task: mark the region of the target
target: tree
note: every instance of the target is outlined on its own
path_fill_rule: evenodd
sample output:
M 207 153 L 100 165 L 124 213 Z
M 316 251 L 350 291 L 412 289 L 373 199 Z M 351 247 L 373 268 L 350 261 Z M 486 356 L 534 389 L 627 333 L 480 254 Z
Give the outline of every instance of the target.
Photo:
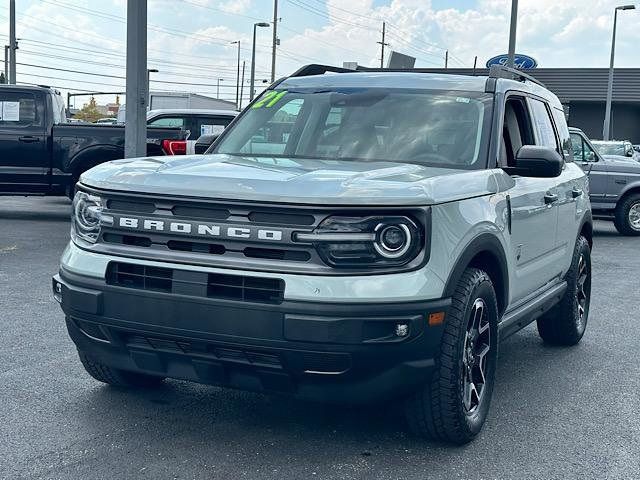
M 75 114 L 75 118 L 86 121 L 90 122 L 94 122 L 103 116 L 98 110 L 95 98 L 92 96 L 88 104 L 84 104 L 82 108 L 79 112 Z
M 7 83 L 3 72 L 0 72 L 0 84 L 3 84 Z

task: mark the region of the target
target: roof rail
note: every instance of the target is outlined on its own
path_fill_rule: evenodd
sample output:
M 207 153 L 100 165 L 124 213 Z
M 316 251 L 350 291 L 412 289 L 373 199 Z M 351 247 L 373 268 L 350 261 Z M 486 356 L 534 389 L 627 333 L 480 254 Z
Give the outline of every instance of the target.
M 546 88 L 544 84 L 532 76 L 522 72 L 522 71 L 512 68 L 500 65 L 491 65 L 489 72 L 489 78 L 503 78 L 510 79 L 523 82 L 526 81 L 530 81 L 543 87 Z
M 332 66 L 327 65 L 315 64 L 309 64 L 302 67 L 288 77 L 301 77 L 306 76 L 321 75 L 328 72 L 341 73 L 353 73 L 355 70 Z

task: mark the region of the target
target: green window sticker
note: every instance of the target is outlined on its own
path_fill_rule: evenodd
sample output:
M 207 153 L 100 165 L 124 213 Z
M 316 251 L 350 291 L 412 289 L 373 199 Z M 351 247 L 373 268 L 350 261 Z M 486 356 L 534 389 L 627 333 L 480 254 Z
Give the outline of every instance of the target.
M 264 107 L 269 108 L 275 105 L 287 92 L 286 90 L 282 91 L 277 91 L 269 91 L 264 94 L 251 108 L 255 109 Z

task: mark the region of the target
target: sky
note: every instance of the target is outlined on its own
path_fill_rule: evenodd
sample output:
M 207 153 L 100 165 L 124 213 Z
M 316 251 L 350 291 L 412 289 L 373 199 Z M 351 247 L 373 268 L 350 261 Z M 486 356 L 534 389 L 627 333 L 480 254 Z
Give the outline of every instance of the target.
M 476 55 L 481 66 L 492 56 L 507 52 L 511 0 L 279 0 L 278 47 L 276 77 L 284 76 L 309 63 L 340 65 L 346 60 L 367 66 L 379 66 L 382 23 L 386 21 L 386 54 L 392 49 L 416 57 L 416 67 L 444 67 L 445 51 L 449 52 L 449 67 L 472 67 Z M 253 23 L 273 21 L 273 0 L 148 0 L 148 67 L 160 70 L 152 75 L 151 91 L 188 91 L 215 96 L 225 99 L 234 101 L 236 92 L 237 46 L 232 41 L 241 40 L 241 60 L 246 61 L 244 98 L 247 99 Z M 17 36 L 19 40 L 17 82 L 54 85 L 63 92 L 125 91 L 126 0 L 17 0 Z M 621 1 L 599 0 L 520 0 L 517 42 L 517 52 L 535 57 L 540 67 L 608 67 L 614 7 Z M 640 67 L 640 6 L 637 10 L 619 12 L 616 49 L 616 67 Z M 257 28 L 256 81 L 259 89 L 270 78 L 272 29 Z M 0 0 L 0 42 L 8 43 L 9 0 Z M 114 101 L 116 95 L 96 96 L 98 103 Z M 77 97 L 76 106 L 88 101 L 88 97 Z

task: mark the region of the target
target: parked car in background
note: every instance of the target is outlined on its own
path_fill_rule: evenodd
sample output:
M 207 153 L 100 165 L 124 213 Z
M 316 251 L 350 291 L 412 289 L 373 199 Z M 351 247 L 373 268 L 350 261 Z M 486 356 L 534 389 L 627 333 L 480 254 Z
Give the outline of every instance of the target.
M 147 125 L 151 127 L 179 127 L 183 129 L 187 132 L 187 140 L 184 142 L 178 142 L 171 145 L 174 154 L 191 154 L 196 153 L 195 146 L 199 138 L 203 136 L 208 136 L 207 138 L 216 138 L 232 120 L 238 115 L 238 111 L 227 110 L 187 109 L 163 109 L 161 110 L 152 110 L 147 113 Z
M 67 123 L 65 108 L 60 94 L 57 90 L 47 87 L 0 85 L 0 103 L 3 113 L 0 123 L 0 194 L 41 195 L 58 195 L 71 194 L 80 175 L 89 168 L 104 162 L 124 158 L 124 126 L 84 123 Z M 185 139 L 185 133 L 179 128 L 167 128 L 157 127 L 148 129 L 147 148 L 148 155 L 167 155 L 170 142 Z
M 635 151 L 630 141 L 610 141 L 592 140 L 592 143 L 601 155 L 610 155 L 628 157 L 636 160 L 640 160 L 640 153 Z
M 152 92 L 149 96 L 149 101 L 148 110 L 171 109 L 197 109 L 220 110 L 235 111 L 237 107 L 235 103 L 229 101 L 189 92 Z M 117 114 L 118 123 L 124 123 L 126 118 L 126 104 L 121 104 Z
M 117 123 L 117 119 L 114 117 L 105 117 L 107 118 L 103 118 L 99 119 L 93 123 L 100 124 L 115 124 Z
M 594 142 L 591 142 L 581 130 L 576 128 L 570 128 L 574 160 L 581 165 L 589 177 L 589 189 L 594 218 L 612 220 L 616 228 L 621 234 L 636 236 L 640 235 L 640 163 L 634 161 L 629 157 L 614 155 L 602 155 Z M 603 147 L 601 151 L 619 151 Z

